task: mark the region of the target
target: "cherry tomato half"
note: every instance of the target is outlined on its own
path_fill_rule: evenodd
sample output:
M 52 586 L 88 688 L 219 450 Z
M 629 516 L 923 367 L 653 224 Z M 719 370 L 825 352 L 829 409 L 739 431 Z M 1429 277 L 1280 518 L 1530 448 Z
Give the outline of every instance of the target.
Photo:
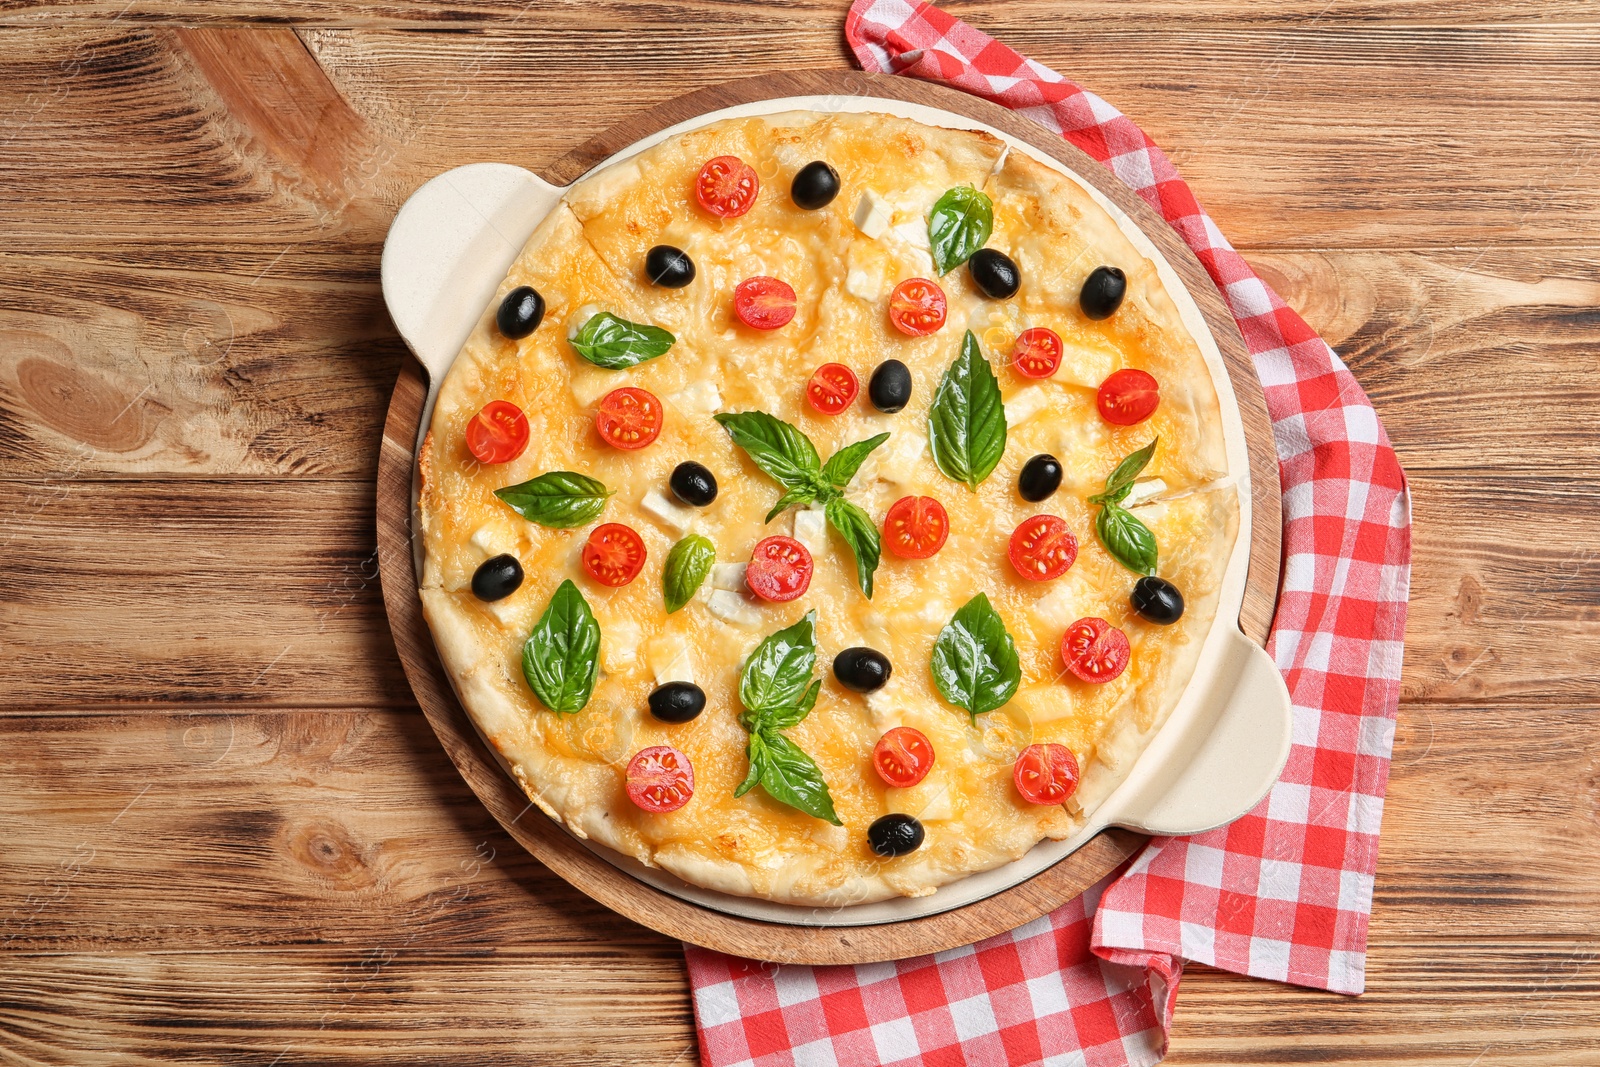
M 949 519 L 946 511 L 938 500 L 930 497 L 907 496 L 897 501 L 890 507 L 884 520 L 883 533 L 888 548 L 897 556 L 908 559 L 925 559 L 937 553 L 945 543 L 949 532 Z
M 772 330 L 784 326 L 794 318 L 796 307 L 796 294 L 791 286 L 779 279 L 765 276 L 756 276 L 744 280 L 736 286 L 734 296 L 734 311 L 742 323 L 755 329 Z
M 1023 521 L 1014 531 L 1009 541 L 1008 556 L 1013 566 L 1022 577 L 1035 581 L 1050 580 L 1061 576 L 1074 564 L 1077 555 L 1078 542 L 1063 519 L 1050 515 L 1037 515 Z
M 1113 372 L 1100 386 L 1096 399 L 1099 412 L 1106 421 L 1118 425 L 1134 425 L 1149 417 L 1156 409 L 1159 403 L 1158 381 L 1145 371 L 1130 368 Z
M 653 746 L 641 750 L 632 757 L 626 769 L 626 789 L 629 797 L 639 808 L 652 813 L 665 813 L 681 809 L 694 793 L 694 776 L 692 764 L 685 754 L 670 746 Z
M 1061 804 L 1075 792 L 1079 779 L 1079 764 L 1071 749 L 1060 743 L 1030 744 L 1019 756 L 1014 766 L 1014 781 L 1020 794 L 1030 803 L 1045 805 Z
M 581 555 L 583 567 L 596 581 L 611 587 L 626 585 L 638 575 L 646 561 L 646 548 L 639 534 L 631 528 L 621 523 L 604 523 L 593 530 L 583 548 Z
M 759 190 L 759 179 L 755 170 L 736 156 L 720 156 L 707 161 L 700 170 L 695 180 L 695 196 L 700 206 L 709 213 L 726 218 L 742 217 L 753 206 Z
M 916 728 L 902 726 L 890 730 L 879 739 L 873 750 L 873 765 L 880 778 L 890 786 L 900 788 L 915 786 L 927 776 L 935 761 L 934 750 L 928 738 Z
M 804 594 L 809 587 L 814 567 L 812 556 L 803 544 L 790 537 L 778 535 L 765 538 L 756 544 L 746 571 L 746 582 L 756 595 L 768 601 L 781 602 L 791 601 Z
M 859 382 L 853 371 L 847 366 L 837 363 L 827 363 L 818 368 L 806 385 L 806 397 L 813 410 L 826 415 L 837 415 L 849 407 L 859 393 Z
M 888 316 L 896 329 L 909 336 L 924 336 L 935 332 L 945 324 L 947 313 L 946 295 L 938 284 L 928 279 L 912 278 L 899 283 L 890 296 Z
M 634 387 L 623 387 L 606 394 L 600 402 L 595 418 L 595 426 L 601 437 L 609 444 L 619 449 L 632 450 L 643 448 L 656 440 L 663 426 L 664 410 L 658 398 L 648 391 Z
M 1020 374 L 1032 378 L 1048 378 L 1056 372 L 1063 358 L 1063 343 L 1059 335 L 1047 328 L 1035 327 L 1022 332 L 1015 340 L 1012 355 L 1012 363 Z
M 1062 659 L 1072 674 L 1083 681 L 1091 683 L 1106 683 L 1121 675 L 1128 665 L 1131 654 L 1129 641 L 1124 631 L 1097 617 L 1084 617 L 1071 624 L 1064 635 L 1061 646 Z
M 482 464 L 496 464 L 508 462 L 520 456 L 528 444 L 530 433 L 529 424 L 522 410 L 516 405 L 504 400 L 490 401 L 468 424 L 465 433 L 468 450 Z

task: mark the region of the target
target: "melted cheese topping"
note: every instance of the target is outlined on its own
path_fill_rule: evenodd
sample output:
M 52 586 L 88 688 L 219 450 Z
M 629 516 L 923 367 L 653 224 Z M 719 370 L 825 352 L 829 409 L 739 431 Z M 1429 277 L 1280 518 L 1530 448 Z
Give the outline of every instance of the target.
M 424 456 L 425 610 L 467 709 L 536 803 L 574 830 L 705 886 L 781 900 L 835 904 L 930 892 L 939 884 L 1019 856 L 1041 838 L 1071 835 L 1177 700 L 1210 619 L 1237 512 L 1231 488 L 1208 488 L 1223 467 L 1220 420 L 1206 367 L 1155 275 L 1108 218 L 1070 181 L 979 136 L 881 116 L 797 114 L 721 122 L 668 141 L 577 185 L 532 237 L 443 385 Z M 901 560 L 886 550 L 872 601 L 860 594 L 849 547 L 807 512 L 761 521 L 782 490 L 733 445 L 712 414 L 760 409 L 800 427 L 823 455 L 884 430 L 892 435 L 859 471 L 846 494 L 880 524 L 890 504 L 906 494 L 937 496 L 951 517 L 949 542 L 930 561 Z M 747 768 L 737 688 L 740 665 L 757 641 L 815 608 L 823 695 L 807 720 L 785 732 L 819 764 L 845 827 L 838 830 L 755 791 L 732 797 Z M 887 294 L 901 279 L 932 276 L 926 213 L 948 187 L 983 187 L 995 201 L 994 247 L 1011 251 L 1024 282 L 1012 301 L 984 299 L 962 268 L 939 280 L 951 301 L 947 326 L 929 337 L 905 338 L 887 322 Z M 1014 419 L 1002 463 L 975 493 L 941 475 L 927 450 L 927 408 L 968 327 L 980 338 Z M 1162 443 L 1144 475 L 1164 488 L 1142 507 L 1162 547 L 1161 573 L 1182 587 L 1190 609 L 1176 627 L 1153 627 L 1133 615 L 1126 600 L 1134 578 L 1094 541 L 1092 495 L 1119 460 L 1158 434 Z M 552 530 L 521 520 L 492 491 L 554 469 L 582 471 L 615 491 L 599 521 L 627 523 L 644 538 L 649 560 L 635 582 L 613 590 L 588 579 L 577 556 L 590 529 Z M 955 609 L 985 591 L 1019 646 L 1024 683 L 1013 702 L 976 722 L 940 699 L 927 668 L 934 640 Z M 557 585 L 570 577 L 585 594 L 601 626 L 600 679 L 582 712 L 557 716 L 534 698 L 520 675 L 520 647 Z M 902 413 L 882 415 L 864 397 L 832 419 L 811 411 L 802 391 L 815 366 L 841 361 L 865 383 L 877 363 L 892 356 L 911 367 L 914 398 Z M 624 372 L 590 366 L 567 345 L 568 332 L 597 308 L 669 329 L 678 339 L 668 354 Z M 677 813 L 649 815 L 627 801 L 623 770 L 631 753 L 657 743 L 675 745 L 694 762 L 696 795 Z M 761 537 L 790 532 L 812 546 L 816 570 L 808 593 L 787 605 L 754 599 L 737 569 Z M 1056 582 L 1025 582 L 1007 564 L 1006 542 L 1018 522 L 1043 510 L 1063 517 L 1081 541 L 1077 564 Z M 1067 624 L 1093 614 L 1128 631 L 1133 665 L 1116 681 L 1095 687 L 1066 677 L 1057 649 Z M 1084 792 L 1064 807 L 1029 806 L 1014 791 L 1011 764 L 1027 743 L 1066 743 L 1086 770 Z M 591 423 L 597 397 L 618 386 L 641 386 L 669 402 L 658 441 L 635 453 L 604 446 Z M 464 425 L 485 402 L 501 397 L 522 406 L 533 428 L 529 449 L 512 463 L 484 468 L 465 452 Z M 763 181 L 756 205 L 741 219 L 713 219 L 694 204 L 691 183 L 703 160 L 730 153 L 750 162 Z M 938 753 L 934 773 L 914 790 L 887 789 L 870 768 L 870 751 L 882 731 L 898 724 L 922 729 Z M 1150 370 L 1162 384 L 1162 407 L 1139 427 L 1109 427 L 1094 410 L 1094 389 L 1106 374 L 1125 365 Z M 714 542 L 719 567 L 684 610 L 665 614 L 660 567 L 674 541 L 690 530 Z M 789 281 L 800 302 L 793 323 L 768 333 L 745 328 L 730 312 L 733 286 L 757 273 Z M 1012 337 L 1035 324 L 1058 331 L 1068 354 L 1054 379 L 1034 383 L 1005 368 Z M 895 666 L 889 686 L 864 698 L 831 679 L 831 656 L 852 644 L 880 648 Z M 1075 294 L 1090 270 L 1104 262 L 1126 270 L 1131 294 L 1118 315 L 1096 324 L 1078 313 Z M 890 810 L 917 814 L 926 823 L 927 843 L 913 855 L 886 862 L 866 849 L 866 827 Z M 687 725 L 663 725 L 645 711 L 649 691 L 669 679 L 693 679 L 707 692 L 707 711 Z M 544 325 L 522 341 L 505 340 L 492 326 L 500 297 L 517 285 L 533 285 L 548 304 Z M 528 578 L 508 600 L 486 606 L 468 588 L 475 566 L 500 550 L 517 554 Z M 827 209 L 802 212 L 787 197 L 792 173 L 815 158 L 839 169 L 843 191 Z M 659 242 L 680 246 L 696 261 L 697 279 L 684 290 L 655 289 L 642 277 L 646 250 Z M 685 508 L 664 490 L 673 466 L 692 458 L 716 472 L 721 492 L 710 508 Z M 1020 467 L 1038 451 L 1056 454 L 1068 472 L 1061 491 L 1042 505 L 1023 502 L 1014 488 Z M 888 220 L 874 238 L 851 217 L 867 188 Z M 1086 796 L 1098 760 L 1098 797 Z

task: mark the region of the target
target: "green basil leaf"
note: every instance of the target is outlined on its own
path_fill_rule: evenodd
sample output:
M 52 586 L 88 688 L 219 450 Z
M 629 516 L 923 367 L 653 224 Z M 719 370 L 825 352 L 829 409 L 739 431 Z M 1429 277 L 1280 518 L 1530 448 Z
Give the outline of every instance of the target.
M 961 352 L 945 373 L 936 392 L 928 417 L 930 447 L 935 463 L 947 477 L 966 484 L 973 491 L 996 467 L 1004 452 L 1007 436 L 1004 407 L 996 377 L 971 331 L 966 331 Z
M 842 490 L 846 487 L 857 472 L 869 454 L 889 439 L 890 433 L 884 432 L 869 439 L 852 444 L 840 449 L 832 455 L 822 469 L 822 478 L 835 489 Z
M 809 487 L 815 490 L 820 487 L 821 460 L 813 444 L 806 435 L 791 425 L 765 412 L 753 411 L 738 413 L 723 413 L 713 416 L 760 469 L 791 490 L 801 487 Z
M 767 761 L 767 749 L 761 734 L 757 732 L 750 732 L 747 744 L 747 754 L 749 765 L 747 776 L 734 791 L 734 797 L 739 799 L 760 783 L 762 771 Z
M 688 603 L 710 572 L 715 561 L 715 549 L 711 540 L 696 534 L 690 534 L 676 543 L 667 556 L 663 576 L 663 593 L 666 609 L 669 614 L 679 610 Z
M 1103 492 L 1089 498 L 1090 502 L 1100 504 L 1106 503 L 1117 504 L 1127 496 L 1139 474 L 1152 458 L 1159 439 L 1155 438 L 1143 448 L 1124 458 L 1107 479 Z
M 1002 619 L 993 609 L 985 594 L 980 593 L 958 610 L 936 639 L 931 660 L 931 670 L 936 686 L 947 701 L 968 711 L 975 723 L 977 715 L 1000 708 L 1014 696 L 1020 684 L 1021 672 L 1016 646 Z
M 753 651 L 746 662 L 740 681 L 740 700 L 759 724 L 762 713 L 795 705 L 801 700 L 810 684 L 816 657 L 814 630 L 816 612 L 812 610 L 796 623 L 767 637 Z
M 969 185 L 955 187 L 944 193 L 935 204 L 929 216 L 929 234 L 932 256 L 938 272 L 941 276 L 961 265 L 989 239 L 993 224 L 993 206 L 989 196 Z
M 868 514 L 859 507 L 841 496 L 829 500 L 825 506 L 826 519 L 849 545 L 855 557 L 858 583 L 865 596 L 870 600 L 873 594 L 873 578 L 881 558 L 881 541 L 879 531 Z
M 779 514 L 789 507 L 798 504 L 808 503 L 816 498 L 817 490 L 809 485 L 801 485 L 789 490 L 782 496 L 765 517 L 763 522 L 768 523 Z
M 1133 513 L 1116 504 L 1109 502 L 1103 505 L 1096 521 L 1096 535 L 1109 554 L 1125 567 L 1139 574 L 1151 575 L 1156 573 L 1158 562 L 1158 545 L 1153 532 Z
M 557 590 L 527 639 L 523 650 L 522 669 L 530 688 L 546 707 L 557 712 L 575 712 L 583 709 L 590 696 L 597 676 L 600 628 L 584 597 L 571 580 L 565 580 Z
M 627 369 L 664 354 L 676 341 L 670 332 L 652 325 L 634 323 L 608 312 L 601 312 L 587 320 L 570 342 L 574 350 L 587 361 L 606 369 Z
M 526 482 L 496 490 L 495 495 L 525 519 L 548 527 L 565 529 L 585 525 L 599 516 L 611 494 L 601 482 L 585 475 L 567 471 L 555 471 L 546 473 Z
M 843 825 L 835 812 L 828 787 L 814 761 L 796 744 L 783 735 L 771 730 L 761 730 L 760 735 L 764 752 L 761 764 L 761 784 L 774 799 L 834 825 Z
M 756 728 L 770 731 L 784 729 L 797 725 L 806 718 L 814 707 L 820 691 L 821 679 L 815 679 L 798 704 L 790 707 L 765 711 L 756 717 Z

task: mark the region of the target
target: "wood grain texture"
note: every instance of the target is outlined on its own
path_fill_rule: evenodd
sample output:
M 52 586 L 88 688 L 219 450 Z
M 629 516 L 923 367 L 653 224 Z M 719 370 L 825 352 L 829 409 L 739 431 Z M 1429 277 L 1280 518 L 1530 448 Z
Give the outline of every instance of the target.
M 460 1062 L 690 1064 L 697 1058 L 677 948 L 594 907 L 517 850 L 462 787 L 409 700 L 372 586 L 326 592 L 368 556 L 376 432 L 401 356 L 376 293 L 376 253 L 393 207 L 436 169 L 500 155 L 508 128 L 536 164 L 643 106 L 737 72 L 845 64 L 838 3 L 647 2 L 285 3 L 0 3 L 0 332 L 0 648 L 0 924 L 0 1058 L 22 1063 Z M 1595 826 L 1600 568 L 1593 554 L 1600 403 L 1591 373 L 1600 338 L 1595 129 L 1600 39 L 1591 4 L 1422 0 L 1139 0 L 1084 14 L 1052 0 L 951 0 L 949 8 L 1116 102 L 1167 147 L 1232 240 L 1345 355 L 1379 409 L 1412 480 L 1418 523 L 1405 679 L 1373 918 L 1368 993 L 1356 1001 L 1188 968 L 1168 1062 L 1589 1066 L 1600 1062 Z M 270 54 L 299 80 L 276 117 L 248 99 L 274 63 L 207 68 L 197 39 L 160 20 L 255 22 L 244 59 Z M 330 160 L 306 156 L 315 106 L 340 114 L 351 147 Z M 190 717 L 231 719 L 237 748 L 208 767 L 218 736 Z M 458 897 L 479 843 L 505 846 Z M 201 560 L 214 581 L 185 580 L 181 552 Z M 343 602 L 326 637 L 316 614 Z M 298 854 L 277 832 L 301 829 Z

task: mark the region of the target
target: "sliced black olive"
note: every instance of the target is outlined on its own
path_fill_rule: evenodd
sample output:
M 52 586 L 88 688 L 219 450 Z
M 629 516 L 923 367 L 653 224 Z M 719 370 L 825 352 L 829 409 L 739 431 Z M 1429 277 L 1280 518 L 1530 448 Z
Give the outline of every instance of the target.
M 1020 273 L 1016 264 L 1010 257 L 995 249 L 980 248 L 968 259 L 968 268 L 973 281 L 988 297 L 995 299 L 1007 299 L 1015 295 L 1020 287 Z
M 529 335 L 538 327 L 545 313 L 545 303 L 539 291 L 527 286 L 523 286 L 514 289 L 506 295 L 497 311 L 496 320 L 500 332 L 509 339 L 520 339 Z
M 681 288 L 691 283 L 696 275 L 696 268 L 691 258 L 681 249 L 668 245 L 656 245 L 648 251 L 646 259 L 646 275 L 655 286 L 672 289 Z
M 811 210 L 820 209 L 833 201 L 840 191 L 840 179 L 836 170 L 826 162 L 820 160 L 809 163 L 797 172 L 791 186 L 791 196 L 794 203 L 802 209 Z
M 517 558 L 509 554 L 500 554 L 486 560 L 475 570 L 471 584 L 472 592 L 480 601 L 491 602 L 501 600 L 515 592 L 523 582 L 524 572 Z
M 923 826 L 919 820 L 913 816 L 899 813 L 892 813 L 883 816 L 872 823 L 868 830 L 868 843 L 873 852 L 882 857 L 889 858 L 905 855 L 916 850 L 923 843 L 925 835 Z
M 874 370 L 869 382 L 869 398 L 877 409 L 886 413 L 894 413 L 900 411 L 908 404 L 912 394 L 912 380 L 908 367 L 900 360 L 890 359 L 882 363 Z
M 1093 320 L 1101 320 L 1107 318 L 1117 311 L 1123 301 L 1126 290 L 1126 277 L 1121 269 L 1109 266 L 1102 266 L 1096 268 L 1089 276 L 1081 289 L 1079 298 L 1080 308 L 1087 317 Z
M 1184 599 L 1174 583 L 1155 576 L 1147 576 L 1139 579 L 1130 596 L 1131 605 L 1139 615 L 1148 621 L 1162 625 L 1170 625 L 1179 621 L 1184 611 Z
M 844 649 L 834 658 L 833 669 L 836 677 L 841 684 L 857 692 L 866 693 L 874 691 L 886 684 L 892 674 L 892 665 L 884 654 L 872 648 L 859 646 Z
M 703 507 L 712 503 L 718 495 L 718 485 L 712 472 L 702 464 L 692 461 L 685 461 L 674 468 L 669 480 L 670 489 L 681 501 L 692 506 Z
M 1039 502 L 1045 500 L 1056 492 L 1062 482 L 1063 472 L 1061 464 L 1054 456 L 1047 454 L 1039 454 L 1030 458 L 1021 470 L 1019 478 L 1019 492 L 1024 499 L 1030 502 Z
M 651 692 L 648 699 L 649 709 L 655 718 L 664 722 L 678 724 L 693 720 L 702 712 L 706 704 L 706 695 L 699 686 L 691 682 L 674 681 L 663 684 Z

